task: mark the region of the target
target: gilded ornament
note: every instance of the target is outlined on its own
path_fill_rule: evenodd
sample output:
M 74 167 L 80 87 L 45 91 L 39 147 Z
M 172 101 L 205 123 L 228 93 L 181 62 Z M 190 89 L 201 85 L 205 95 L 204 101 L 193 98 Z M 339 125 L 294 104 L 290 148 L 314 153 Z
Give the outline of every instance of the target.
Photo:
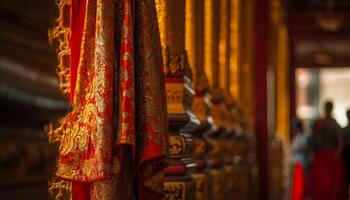
M 169 151 L 171 156 L 174 157 L 178 156 L 182 156 L 186 153 L 187 147 L 186 140 L 181 136 L 170 136 L 169 139 Z
M 186 187 L 186 183 L 184 182 L 174 182 L 167 181 L 164 185 L 164 194 L 162 199 L 165 200 L 182 200 L 186 199 L 186 193 L 185 195 Z

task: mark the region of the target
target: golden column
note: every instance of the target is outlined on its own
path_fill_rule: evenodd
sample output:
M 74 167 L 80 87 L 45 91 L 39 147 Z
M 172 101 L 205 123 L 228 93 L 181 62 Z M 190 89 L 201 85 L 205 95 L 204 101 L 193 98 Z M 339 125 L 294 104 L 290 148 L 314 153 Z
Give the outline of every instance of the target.
M 218 68 L 219 72 L 219 81 L 220 89 L 224 92 L 222 106 L 222 112 L 224 113 L 225 127 L 225 131 L 222 132 L 221 136 L 223 149 L 224 163 L 225 178 L 226 199 L 233 199 L 235 198 L 233 190 L 234 190 L 234 177 L 235 173 L 234 162 L 234 142 L 235 136 L 234 125 L 237 121 L 235 122 L 234 110 L 236 109 L 236 105 L 234 103 L 234 99 L 231 92 L 233 83 L 237 84 L 237 80 L 236 78 L 237 72 L 233 71 L 232 68 L 232 64 L 236 64 L 237 57 L 232 57 L 233 53 L 235 49 L 232 49 L 234 43 L 237 46 L 234 42 L 238 42 L 238 40 L 231 36 L 238 36 L 233 34 L 232 25 L 235 19 L 231 16 L 237 15 L 237 10 L 231 10 L 236 6 L 233 1 L 227 0 L 220 0 L 220 6 L 219 11 L 220 15 L 219 22 L 219 54 L 218 56 L 219 64 Z M 237 64 L 234 68 L 233 69 L 237 69 Z M 235 30 L 237 32 L 237 26 Z
M 229 21 L 229 56 L 229 72 L 230 77 L 228 85 L 229 85 L 229 92 L 233 97 L 236 101 L 238 101 L 240 97 L 240 76 L 239 69 L 240 71 L 239 64 L 239 46 L 240 48 L 239 41 L 240 37 L 239 39 L 240 33 L 239 35 L 241 7 L 240 6 L 240 0 L 230 0 L 229 13 L 230 20 Z
M 232 76 L 231 77 L 230 70 L 230 37 L 230 4 L 229 0 L 220 0 L 219 3 L 219 34 L 218 45 L 219 43 L 218 50 L 219 51 L 218 58 L 218 77 L 215 77 L 215 79 L 218 79 L 220 88 L 224 93 L 226 98 L 231 95 L 230 94 L 230 80 Z
M 157 13 L 161 39 L 161 43 L 166 75 L 166 87 L 169 125 L 169 145 L 170 161 L 169 165 L 165 170 L 165 175 L 164 199 L 195 199 L 195 185 L 192 177 L 192 173 L 195 169 L 196 165 L 192 157 L 192 151 L 193 141 L 191 133 L 198 127 L 199 122 L 191 110 L 194 92 L 191 86 L 191 70 L 189 67 L 187 55 L 185 48 L 185 0 L 156 0 Z
M 289 84 L 289 62 L 288 35 L 286 25 L 282 24 L 278 28 L 277 61 L 276 66 L 277 64 L 276 71 L 276 107 L 277 105 L 276 112 L 276 131 L 284 143 L 289 143 L 290 129 L 290 116 L 289 109 L 290 105 Z
M 241 11 L 239 14 L 239 25 L 238 34 L 240 35 L 239 46 L 239 66 L 238 71 L 240 82 L 238 86 L 239 94 L 239 103 L 242 108 L 247 115 L 249 123 L 253 125 L 254 123 L 254 118 L 253 113 L 255 108 L 254 95 L 254 70 L 253 65 L 254 49 L 253 45 L 254 37 L 253 32 L 254 34 L 254 0 L 245 0 L 241 5 L 240 9 Z
M 271 189 L 270 193 L 273 198 L 282 198 L 286 188 L 285 189 L 284 181 L 288 176 L 288 172 L 286 169 L 289 162 L 289 131 L 290 127 L 289 104 L 289 74 L 288 57 L 289 53 L 288 48 L 288 35 L 283 16 L 283 9 L 280 1 L 276 0 L 271 0 L 271 16 L 272 26 L 271 31 L 275 37 L 271 39 L 271 46 L 273 46 L 272 53 L 272 64 L 275 76 L 275 110 L 276 108 L 275 117 L 275 132 L 273 135 L 273 140 L 271 141 L 270 150 L 271 154 L 270 159 L 270 181 Z M 277 154 L 272 152 L 279 152 Z
M 208 94 L 208 86 L 207 79 L 204 72 L 203 60 L 204 52 L 204 0 L 186 0 L 186 27 L 185 25 L 186 32 L 185 36 L 186 40 L 186 48 L 188 52 L 189 62 L 193 72 L 193 79 L 195 92 L 193 106 L 193 110 L 200 122 L 200 125 L 193 135 L 195 143 L 193 153 L 197 165 L 196 170 L 192 175 L 196 184 L 196 200 L 205 200 L 209 199 L 209 175 L 207 169 L 208 162 L 207 164 L 206 154 L 208 150 L 208 144 L 204 136 L 205 132 L 210 129 L 211 125 L 208 121 L 209 114 L 207 92 Z
M 280 24 L 278 28 L 278 42 L 277 46 L 278 50 L 277 54 L 276 83 L 276 132 L 281 139 L 283 150 L 282 148 L 283 156 L 281 166 L 281 177 L 280 183 L 281 193 L 284 194 L 285 192 L 285 180 L 287 180 L 289 176 L 288 166 L 290 162 L 291 157 L 290 148 L 290 113 L 289 76 L 289 45 L 287 29 L 285 24 Z
M 241 92 L 240 88 L 243 83 L 240 83 L 241 67 L 239 64 L 241 55 L 239 51 L 240 43 L 240 32 L 241 26 L 240 19 L 241 9 L 240 0 L 230 0 L 229 3 L 229 31 L 230 35 L 229 44 L 229 67 L 228 71 L 230 79 L 226 90 L 232 95 L 236 103 L 231 108 L 233 115 L 234 135 L 228 146 L 234 146 L 230 148 L 233 162 L 232 167 L 229 165 L 226 167 L 232 175 L 232 186 L 230 190 L 229 197 L 231 199 L 249 199 L 249 192 L 251 192 L 249 186 L 250 178 L 249 153 L 249 139 L 245 116 L 245 111 L 238 107 L 237 103 L 240 103 Z
M 219 48 L 220 14 L 220 3 L 216 0 L 204 0 L 204 62 L 205 72 L 208 78 L 208 82 L 210 87 L 211 101 L 209 106 L 211 111 L 212 118 L 210 118 L 213 124 L 211 132 L 207 134 L 209 143 L 211 147 L 210 151 L 208 153 L 208 159 L 210 179 L 210 190 L 209 194 L 211 199 L 225 199 L 226 191 L 224 161 L 225 156 L 224 155 L 225 147 L 222 136 L 226 129 L 226 116 L 224 100 L 222 90 L 219 79 L 223 79 L 225 77 L 220 77 L 219 62 Z
M 254 68 L 253 64 L 254 52 L 254 17 L 255 9 L 254 0 L 247 0 L 243 1 L 239 0 L 231 0 L 231 9 L 233 13 L 231 15 L 231 53 L 230 60 L 233 77 L 231 81 L 231 90 L 233 95 L 237 100 L 239 107 L 236 113 L 238 120 L 238 130 L 236 132 L 244 133 L 236 137 L 234 147 L 235 152 L 234 156 L 235 170 L 236 171 L 234 180 L 235 184 L 235 199 L 258 199 L 259 185 L 259 171 L 257 159 L 256 141 L 253 129 L 255 121 L 254 114 L 255 107 L 254 90 Z

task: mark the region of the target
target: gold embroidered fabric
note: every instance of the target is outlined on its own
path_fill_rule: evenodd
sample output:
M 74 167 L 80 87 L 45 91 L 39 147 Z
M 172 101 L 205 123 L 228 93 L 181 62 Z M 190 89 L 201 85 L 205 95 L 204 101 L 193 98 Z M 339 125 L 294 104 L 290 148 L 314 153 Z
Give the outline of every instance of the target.
M 54 130 L 51 126 L 51 132 L 57 136 L 55 141 L 60 141 L 58 167 L 56 174 L 60 178 L 72 182 L 72 194 L 79 185 L 87 185 L 91 199 L 132 199 L 139 196 L 145 199 L 160 199 L 162 194 L 164 174 L 163 170 L 166 165 L 167 151 L 167 116 L 165 94 L 165 84 L 158 26 L 154 1 L 142 0 L 86 0 L 86 9 L 75 88 L 71 110 L 66 117 L 62 120 L 60 129 Z
M 112 97 L 114 49 L 113 27 L 114 19 L 113 0 L 87 0 L 86 16 L 81 47 L 81 55 L 77 71 L 78 72 L 72 110 L 69 114 L 65 123 L 67 130 L 62 139 L 60 147 L 60 157 L 58 164 L 57 176 L 69 180 L 77 180 L 85 182 L 103 179 L 110 175 L 110 171 L 112 144 Z

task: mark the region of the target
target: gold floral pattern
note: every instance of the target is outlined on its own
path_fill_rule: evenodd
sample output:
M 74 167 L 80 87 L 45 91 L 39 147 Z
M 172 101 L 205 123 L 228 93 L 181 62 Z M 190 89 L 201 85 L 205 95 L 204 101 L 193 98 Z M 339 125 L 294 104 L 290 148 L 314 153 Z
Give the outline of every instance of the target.
M 113 11 L 113 0 L 87 0 L 86 15 L 83 34 L 80 59 L 77 71 L 78 72 L 72 110 L 69 114 L 65 123 L 67 130 L 62 139 L 60 146 L 60 156 L 58 164 L 57 176 L 66 179 L 86 182 L 87 181 L 94 181 L 108 177 L 110 173 L 112 138 L 112 92 L 114 50 L 113 25 L 114 18 Z
M 145 185 L 138 186 L 141 188 L 146 188 L 156 192 L 159 198 L 163 189 L 163 178 L 159 178 L 166 164 L 168 139 L 167 134 L 167 115 L 165 89 L 165 82 L 160 44 L 160 40 L 155 5 L 154 1 L 140 0 L 135 2 L 135 29 L 136 35 L 135 46 L 138 47 L 135 52 L 136 77 L 138 78 L 136 85 L 136 108 L 137 112 L 136 119 L 136 132 L 140 134 L 137 143 L 139 155 L 138 158 L 140 169 L 140 183 Z
M 57 176 L 68 181 L 72 181 L 76 185 L 88 183 L 91 199 L 133 199 L 136 195 L 135 190 L 141 195 L 146 195 L 148 199 L 160 199 L 163 189 L 164 169 L 167 163 L 167 118 L 164 75 L 158 27 L 154 2 L 145 0 L 138 1 L 130 0 L 86 0 L 86 9 L 76 81 L 73 97 L 71 110 L 61 122 L 59 129 L 53 130 L 53 126 L 47 127 L 54 141 L 60 141 Z

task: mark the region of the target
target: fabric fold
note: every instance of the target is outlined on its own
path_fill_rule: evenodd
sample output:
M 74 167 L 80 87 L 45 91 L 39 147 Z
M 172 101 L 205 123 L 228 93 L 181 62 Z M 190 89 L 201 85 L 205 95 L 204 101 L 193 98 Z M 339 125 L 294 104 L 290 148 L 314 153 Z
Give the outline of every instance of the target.
M 138 192 L 141 199 L 160 199 L 162 194 L 163 189 L 164 175 L 163 170 L 167 163 L 167 126 L 167 117 L 164 74 L 162 64 L 162 56 L 161 52 L 159 31 L 155 5 L 155 1 L 140 0 L 135 2 L 135 54 L 136 76 L 138 79 L 136 82 L 136 108 L 137 112 L 136 119 L 136 131 L 139 135 L 137 142 L 138 162 Z
M 70 91 L 71 109 L 63 123 L 65 130 L 60 144 L 56 175 L 60 178 L 72 182 L 71 196 L 73 200 L 90 199 L 158 199 L 162 197 L 164 175 L 163 170 L 167 163 L 167 113 L 166 108 L 165 85 L 159 34 L 155 5 L 153 1 L 141 0 L 72 0 L 71 13 L 70 64 Z

